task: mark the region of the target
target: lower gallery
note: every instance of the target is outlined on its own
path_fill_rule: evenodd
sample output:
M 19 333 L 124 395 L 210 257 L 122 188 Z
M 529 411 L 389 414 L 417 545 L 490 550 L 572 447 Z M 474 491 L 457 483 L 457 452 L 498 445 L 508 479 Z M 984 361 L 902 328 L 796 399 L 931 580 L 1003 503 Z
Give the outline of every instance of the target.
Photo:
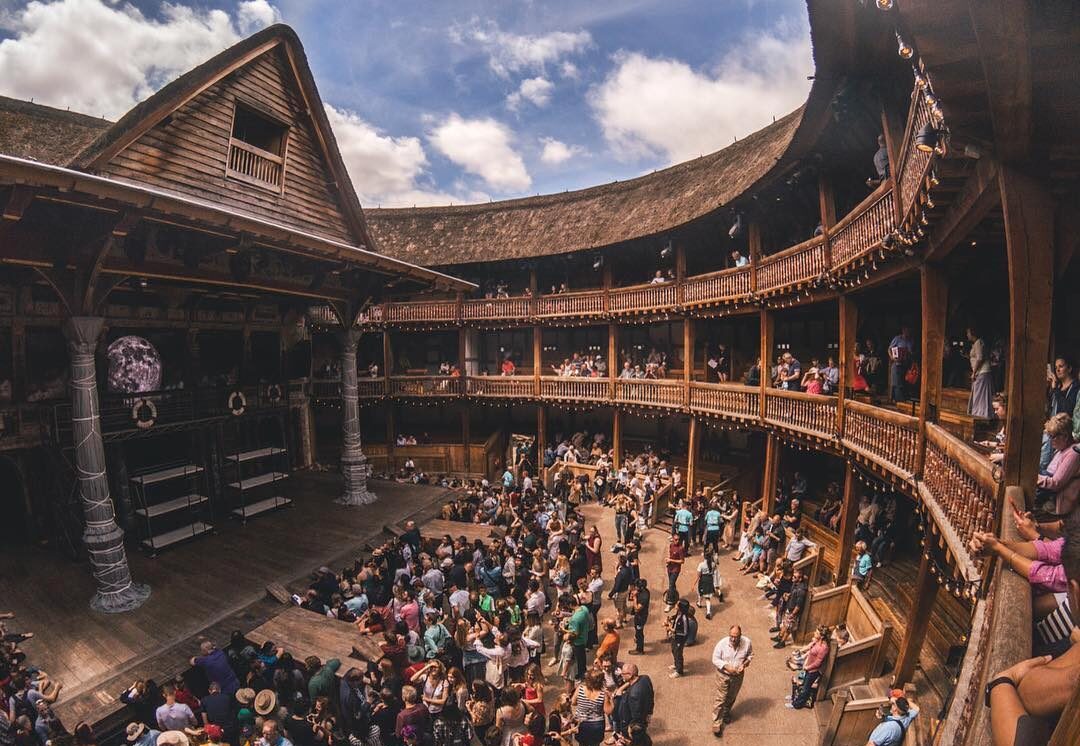
M 807 2 L 816 73 L 805 105 L 725 149 L 635 179 L 571 192 L 457 207 L 361 209 L 298 36 L 284 24 L 265 28 L 175 79 L 115 122 L 0 96 L 0 611 L 2 619 L 0 746 L 423 744 L 760 744 L 762 737 L 826 746 L 1073 744 L 1080 741 L 1080 512 L 1077 299 L 1078 155 L 1069 135 L 1080 125 L 1075 12 L 1065 3 Z

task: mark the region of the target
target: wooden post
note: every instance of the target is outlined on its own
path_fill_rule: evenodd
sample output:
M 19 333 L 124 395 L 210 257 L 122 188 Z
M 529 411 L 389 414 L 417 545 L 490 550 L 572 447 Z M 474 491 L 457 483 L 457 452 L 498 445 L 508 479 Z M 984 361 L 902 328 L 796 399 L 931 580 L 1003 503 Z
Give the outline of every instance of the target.
M 544 453 L 546 449 L 547 413 L 545 405 L 542 402 L 537 405 L 536 445 L 537 455 L 537 462 L 536 466 L 538 475 L 541 480 L 545 478 L 544 467 Z
M 847 580 L 852 559 L 852 554 L 856 521 L 858 515 L 861 496 L 861 485 L 858 480 L 853 466 L 849 462 L 846 467 L 840 528 L 840 547 L 836 571 L 836 586 L 843 585 Z
M 383 330 L 383 369 L 387 384 L 386 394 L 390 394 L 389 385 L 389 380 L 393 373 L 393 362 L 392 347 L 390 333 L 390 329 L 388 328 Z
M 613 401 L 616 397 L 616 379 L 621 371 L 622 363 L 618 356 L 618 324 L 609 324 L 608 329 L 608 363 L 610 384 L 609 399 Z
M 686 255 L 684 246 L 680 243 L 675 246 L 675 274 L 677 282 L 682 283 L 686 277 Z
M 832 259 L 830 235 L 832 227 L 836 221 L 835 199 L 832 184 L 823 172 L 819 176 L 819 214 L 822 232 L 822 237 L 825 254 L 825 268 L 832 268 Z
M 751 291 L 756 293 L 757 287 L 757 270 L 762 258 L 762 246 L 760 224 L 755 220 L 749 223 L 748 228 L 748 245 L 750 264 Z
M 764 470 L 762 481 L 762 492 L 764 510 L 771 515 L 775 502 L 775 493 L 782 445 L 778 437 L 770 432 L 767 436 Z
M 612 444 L 615 455 L 614 468 L 618 469 L 621 465 L 623 458 L 622 441 L 623 419 L 623 414 L 622 410 L 618 408 L 613 408 L 613 421 Z
M 890 179 L 895 181 L 900 163 L 901 154 L 899 150 L 902 144 L 905 123 L 897 118 L 890 115 L 888 110 L 883 104 L 881 115 L 882 132 L 885 138 L 888 157 Z M 899 207 L 899 195 L 895 195 L 895 201 Z
M 463 326 L 458 328 L 458 365 L 462 376 L 467 376 L 468 372 L 466 360 L 467 356 L 467 337 L 468 329 Z M 498 362 L 501 366 L 501 361 Z
M 463 405 L 461 411 L 462 439 L 464 446 L 464 469 L 467 473 L 471 472 L 471 453 L 470 412 L 469 406 Z
M 79 497 L 83 507 L 85 526 L 83 537 L 97 589 L 90 603 L 94 610 L 110 613 L 131 611 L 142 605 L 150 595 L 150 586 L 133 583 L 124 546 L 124 532 L 116 522 L 113 501 L 110 495 L 106 470 L 104 444 L 101 432 L 96 374 L 95 353 L 104 325 L 104 319 L 99 317 L 70 317 L 64 323 L 62 329 L 67 341 L 70 360 L 71 419 Z
M 683 341 L 684 373 L 684 398 L 683 402 L 685 406 L 689 406 L 690 402 L 690 385 L 693 380 L 694 368 L 695 346 L 695 330 L 693 318 L 688 316 L 683 319 Z
M 920 384 L 919 423 L 917 441 L 916 472 L 921 475 L 925 451 L 925 423 L 937 421 L 941 398 L 943 356 L 948 297 L 948 290 L 944 272 L 938 265 L 927 263 L 920 267 L 922 317 L 923 321 L 921 361 L 922 367 Z
M 387 460 L 387 472 L 394 472 L 395 445 L 396 443 L 396 405 L 394 399 L 389 399 L 385 402 L 387 407 L 386 418 Z
M 844 407 L 851 384 L 854 364 L 854 349 L 857 342 L 857 319 L 858 309 L 854 298 L 845 293 L 839 296 L 839 346 L 837 358 L 837 363 L 839 370 L 839 379 L 837 395 L 837 408 L 838 412 L 837 429 L 839 435 L 843 438 L 845 412 Z
M 342 350 L 341 364 L 342 420 L 343 439 L 340 461 L 344 482 L 344 490 L 337 503 L 353 506 L 374 503 L 377 497 L 367 489 L 367 484 L 370 468 L 361 446 L 358 396 L 357 349 L 361 331 L 354 327 L 341 332 Z
M 1051 302 L 1053 295 L 1054 261 L 1054 198 L 1042 184 L 1008 166 L 1003 166 L 998 173 L 1005 227 L 1010 291 L 1010 345 L 1007 357 L 1008 365 L 1007 389 L 1008 393 L 1007 434 L 1003 484 L 1023 486 L 1026 495 L 1033 495 L 1038 467 L 1045 413 L 1046 365 L 1050 356 Z
M 696 475 L 697 453 L 699 449 L 701 430 L 697 417 L 691 416 L 689 424 L 689 436 L 687 470 L 685 483 L 686 493 L 688 497 L 694 494 L 696 486 Z
M 534 386 L 534 396 L 541 397 L 542 355 L 543 350 L 542 345 L 542 327 L 536 324 L 533 328 L 533 364 Z
M 926 635 L 930 621 L 939 585 L 936 579 L 931 573 L 928 555 L 924 553 L 921 558 L 914 593 L 913 609 L 908 616 L 908 622 L 900 647 L 893 677 L 893 686 L 902 688 L 904 684 L 911 682 Z
M 534 266 L 529 268 L 529 288 L 533 298 L 537 297 L 539 295 L 538 284 L 538 273 L 536 267 Z
M 771 364 L 773 349 L 774 325 L 774 318 L 769 310 L 762 308 L 759 313 L 760 343 L 760 367 L 760 409 L 759 416 L 764 419 L 766 411 L 766 392 L 771 384 Z

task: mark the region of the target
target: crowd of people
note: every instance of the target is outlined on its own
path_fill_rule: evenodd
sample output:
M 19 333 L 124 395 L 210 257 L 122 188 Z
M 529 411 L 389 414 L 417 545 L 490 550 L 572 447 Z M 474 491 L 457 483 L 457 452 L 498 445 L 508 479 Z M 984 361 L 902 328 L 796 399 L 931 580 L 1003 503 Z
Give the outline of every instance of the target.
M 84 746 L 89 734 L 89 726 L 80 722 L 70 732 L 55 714 L 52 706 L 57 700 L 63 687 L 62 682 L 54 680 L 29 659 L 21 644 L 33 638 L 33 631 L 16 631 L 7 627 L 15 615 L 10 612 L 0 613 L 0 743 L 13 746 L 43 746 L 50 741 L 65 739 Z

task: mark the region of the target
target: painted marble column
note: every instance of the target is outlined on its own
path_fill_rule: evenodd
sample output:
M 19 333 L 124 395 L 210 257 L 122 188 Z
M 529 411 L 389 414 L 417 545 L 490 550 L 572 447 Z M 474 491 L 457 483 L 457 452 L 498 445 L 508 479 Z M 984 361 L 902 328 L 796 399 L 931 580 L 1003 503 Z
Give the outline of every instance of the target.
M 117 523 L 106 472 L 104 447 L 101 430 L 95 364 L 95 351 L 105 320 L 98 317 L 71 317 L 64 322 L 63 330 L 68 343 L 71 371 L 72 426 L 79 493 L 84 512 L 85 526 L 83 539 L 98 588 L 90 605 L 96 610 L 111 613 L 131 611 L 139 607 L 150 596 L 150 587 L 132 581 L 124 545 L 124 533 Z
M 370 468 L 361 448 L 356 355 L 360 334 L 358 329 L 348 329 L 341 334 L 342 346 L 341 373 L 343 423 L 343 439 L 341 455 L 341 467 L 344 480 L 344 492 L 338 502 L 345 505 L 364 505 L 372 503 L 378 498 L 368 490 L 367 484 Z

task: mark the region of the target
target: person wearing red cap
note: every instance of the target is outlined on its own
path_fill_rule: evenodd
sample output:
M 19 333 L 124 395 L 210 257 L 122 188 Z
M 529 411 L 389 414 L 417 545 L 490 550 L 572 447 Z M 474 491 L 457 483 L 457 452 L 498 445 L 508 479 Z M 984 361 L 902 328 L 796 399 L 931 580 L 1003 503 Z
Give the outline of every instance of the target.
M 224 738 L 224 734 L 222 729 L 220 726 L 213 724 L 208 724 L 204 729 L 211 745 L 212 746 L 220 746 Z

